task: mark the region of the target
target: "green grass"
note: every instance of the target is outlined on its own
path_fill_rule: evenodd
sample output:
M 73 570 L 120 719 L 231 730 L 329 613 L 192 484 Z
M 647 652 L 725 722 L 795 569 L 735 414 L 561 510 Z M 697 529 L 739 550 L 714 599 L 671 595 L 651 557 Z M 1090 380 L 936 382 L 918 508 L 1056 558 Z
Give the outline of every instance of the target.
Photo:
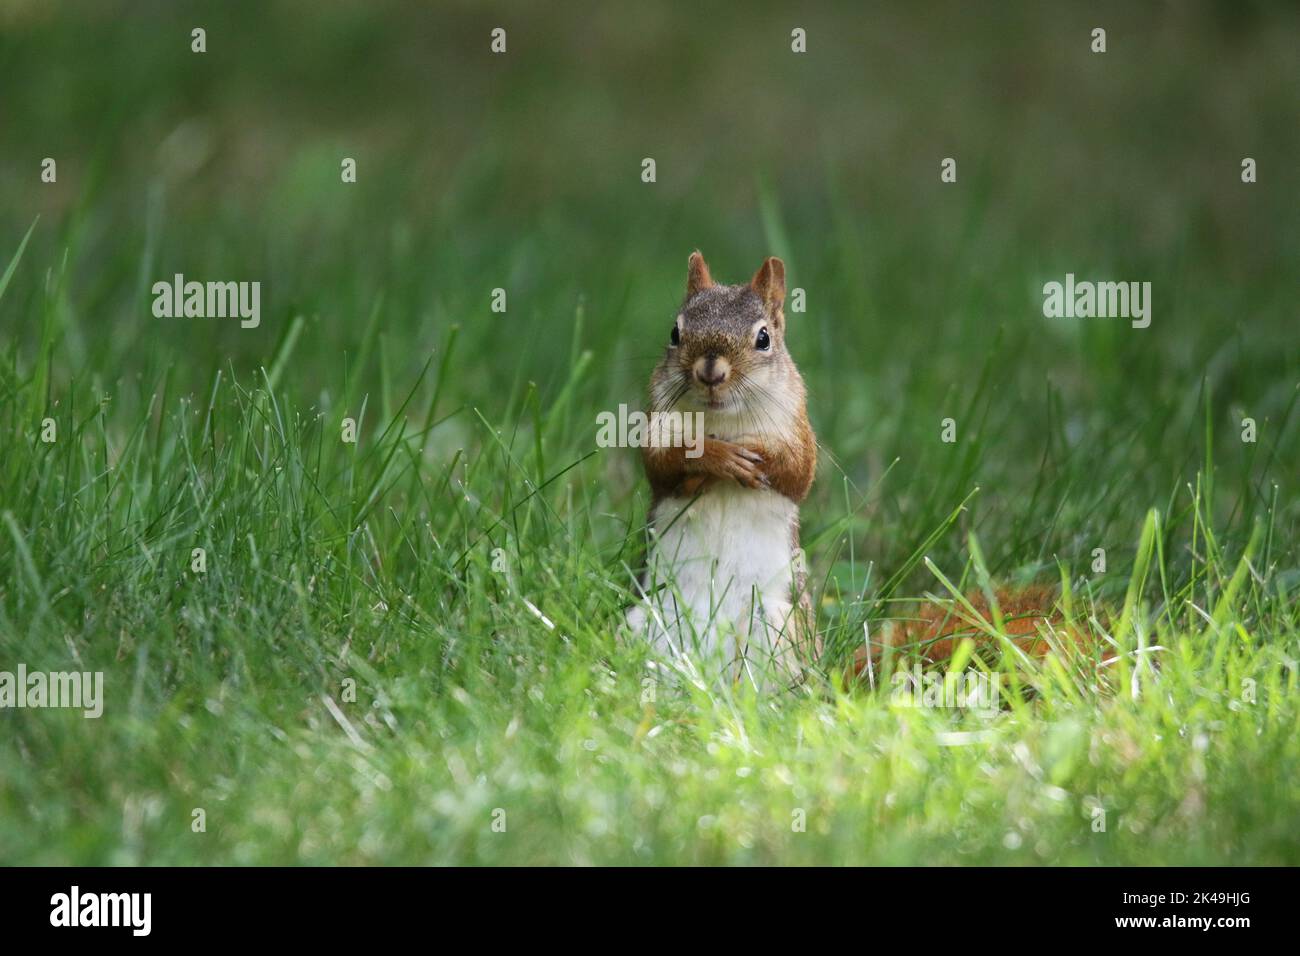
M 998 22 L 967 12 L 916 20 L 849 7 L 809 18 L 809 59 L 789 59 L 787 16 L 676 9 L 596 16 L 511 10 L 511 60 L 481 55 L 491 18 L 395 5 L 384 18 L 337 10 L 302 30 L 294 3 L 207 10 L 213 53 L 189 55 L 186 12 L 104 21 L 14 14 L 0 51 L 18 86 L 6 100 L 0 223 L 0 669 L 103 670 L 105 715 L 0 710 L 0 861 L 8 863 L 855 863 L 1300 864 L 1300 503 L 1300 347 L 1295 330 L 1297 170 L 1295 15 L 1263 7 L 1226 19 L 1210 5 L 1174 25 L 1115 6 L 1105 63 L 1075 49 L 1089 26 L 1026 4 Z M 810 302 L 789 330 L 824 455 L 802 522 L 827 648 L 823 679 L 790 694 L 652 683 L 645 650 L 615 639 L 649 503 L 634 451 L 596 448 L 596 413 L 638 400 L 678 305 L 688 251 L 701 247 L 720 280 L 739 281 L 775 252 Z M 997 716 L 898 705 L 887 691 L 842 693 L 834 677 L 858 643 L 923 595 L 1029 582 L 1066 582 L 1070 614 L 1105 622 L 1113 658 L 1100 682 L 1076 666 L 1006 669 L 1022 686 Z M 1067 273 L 1153 282 L 1154 324 L 1043 318 L 1040 286 Z M 152 317 L 148 285 L 178 271 L 193 279 L 263 280 L 263 323 Z M 359 183 L 337 183 L 342 155 L 359 155 Z M 1240 156 L 1260 157 L 1260 183 L 1239 183 Z M 939 184 L 939 157 L 959 156 L 959 183 Z M 40 158 L 59 155 L 59 183 L 38 184 Z M 659 183 L 638 181 L 642 156 L 659 158 Z M 488 310 L 495 287 L 508 289 L 507 314 Z M 958 442 L 940 442 L 942 418 L 957 420 Z M 356 445 L 340 440 L 345 417 L 359 423 Z

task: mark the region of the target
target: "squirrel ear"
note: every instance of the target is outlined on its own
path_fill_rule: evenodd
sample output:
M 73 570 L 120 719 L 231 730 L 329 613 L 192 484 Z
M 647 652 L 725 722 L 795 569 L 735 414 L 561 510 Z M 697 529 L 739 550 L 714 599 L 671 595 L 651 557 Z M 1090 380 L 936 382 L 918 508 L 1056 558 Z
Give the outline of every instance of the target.
M 783 306 L 785 294 L 785 269 L 783 261 L 776 257 L 768 257 L 751 280 L 751 286 L 763 301 L 778 326 L 784 323 Z
M 688 299 L 700 290 L 714 286 L 715 283 L 711 276 L 708 266 L 700 252 L 697 250 L 692 252 L 688 260 L 688 268 L 687 295 Z

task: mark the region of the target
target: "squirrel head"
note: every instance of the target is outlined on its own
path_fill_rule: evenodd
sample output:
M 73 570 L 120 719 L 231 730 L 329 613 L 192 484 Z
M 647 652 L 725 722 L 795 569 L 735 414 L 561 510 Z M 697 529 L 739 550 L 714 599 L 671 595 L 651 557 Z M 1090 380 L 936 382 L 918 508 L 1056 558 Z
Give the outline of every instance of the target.
M 714 282 L 702 254 L 697 250 L 689 256 L 686 296 L 672 323 L 666 353 L 651 382 L 656 406 L 664 408 L 682 405 L 719 411 L 740 410 L 766 396 L 772 397 L 782 383 L 797 375 L 784 343 L 785 267 L 780 258 L 768 257 L 747 285 L 721 285 Z

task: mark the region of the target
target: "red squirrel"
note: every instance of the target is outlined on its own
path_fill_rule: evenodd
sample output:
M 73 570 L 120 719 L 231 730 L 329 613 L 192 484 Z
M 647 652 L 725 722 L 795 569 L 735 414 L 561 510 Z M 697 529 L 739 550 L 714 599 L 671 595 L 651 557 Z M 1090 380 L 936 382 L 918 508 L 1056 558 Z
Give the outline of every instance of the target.
M 711 659 L 738 680 L 748 673 L 756 683 L 795 682 L 816 655 L 812 609 L 799 548 L 799 506 L 813 483 L 818 446 L 806 413 L 804 384 L 786 346 L 785 267 L 780 258 L 766 258 L 748 284 L 716 284 L 701 253 L 689 256 L 685 297 L 672 322 L 663 357 L 650 376 L 650 413 L 701 416 L 703 442 L 693 450 L 678 442 L 642 446 L 642 459 L 653 497 L 648 520 L 651 537 L 640 602 L 629 612 L 629 624 L 662 652 L 696 661 Z
M 799 507 L 813 483 L 818 445 L 807 415 L 805 386 L 786 344 L 785 267 L 780 258 L 768 257 L 747 284 L 716 284 L 701 253 L 689 255 L 685 297 L 672 322 L 664 353 L 650 379 L 649 404 L 652 416 L 699 415 L 701 442 L 668 441 L 644 443 L 641 456 L 653 496 L 648 518 L 650 545 L 640 586 L 641 600 L 628 612 L 627 623 L 662 653 L 676 659 L 711 659 L 736 681 L 747 675 L 758 684 L 798 682 L 821 653 L 799 540 Z M 969 622 L 942 604 L 924 604 L 911 622 L 896 622 L 853 659 L 851 671 L 864 674 L 886 646 L 916 645 L 925 659 L 935 664 L 951 656 L 959 640 L 973 632 Z M 1050 644 L 1037 635 L 1039 621 L 1058 621 L 1048 589 L 1032 588 L 997 595 L 1008 633 L 1028 655 L 1045 654 Z M 982 594 L 968 597 L 985 620 L 992 619 Z M 997 641 L 974 632 L 977 645 Z M 678 439 L 694 430 L 678 427 Z

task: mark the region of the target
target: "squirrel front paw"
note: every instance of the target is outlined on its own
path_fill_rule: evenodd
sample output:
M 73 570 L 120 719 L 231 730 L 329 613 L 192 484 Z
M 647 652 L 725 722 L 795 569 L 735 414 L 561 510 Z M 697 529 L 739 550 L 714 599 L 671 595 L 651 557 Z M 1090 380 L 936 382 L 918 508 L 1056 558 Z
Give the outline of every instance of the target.
M 759 453 L 740 445 L 719 440 L 715 442 L 719 446 L 715 461 L 720 477 L 731 478 L 747 488 L 760 489 L 768 486 L 768 481 L 761 469 L 763 458 Z

